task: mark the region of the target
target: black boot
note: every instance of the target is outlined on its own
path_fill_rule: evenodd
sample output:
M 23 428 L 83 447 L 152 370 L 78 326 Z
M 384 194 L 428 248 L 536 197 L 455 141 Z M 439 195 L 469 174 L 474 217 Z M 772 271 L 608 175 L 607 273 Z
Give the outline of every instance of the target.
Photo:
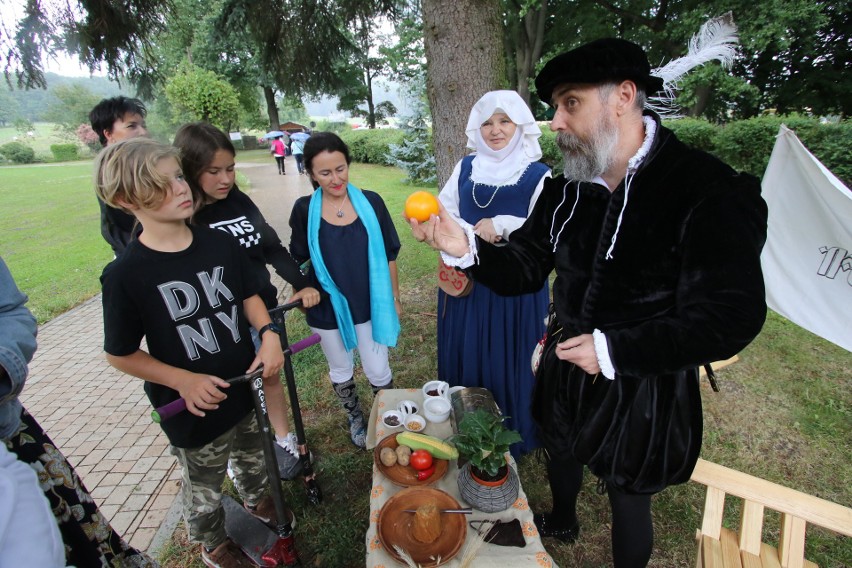
M 393 384 L 393 380 L 391 380 L 388 384 L 381 386 L 371 385 L 372 390 L 374 397 L 380 390 L 387 389 L 392 389 L 394 388 Z
M 351 440 L 354 445 L 362 449 L 366 448 L 366 442 L 367 428 L 366 421 L 360 407 L 355 383 L 353 379 L 349 379 L 348 381 L 338 384 L 333 383 L 333 388 L 348 416 Z

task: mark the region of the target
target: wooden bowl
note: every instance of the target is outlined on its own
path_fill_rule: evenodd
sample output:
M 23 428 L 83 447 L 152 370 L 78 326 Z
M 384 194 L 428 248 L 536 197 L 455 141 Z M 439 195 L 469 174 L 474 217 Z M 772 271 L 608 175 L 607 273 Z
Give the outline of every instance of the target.
M 448 469 L 448 461 L 432 457 L 436 469 L 434 473 L 428 478 L 424 480 L 418 480 L 416 476 L 417 471 L 411 466 L 402 466 L 398 464 L 389 467 L 384 465 L 381 461 L 380 456 L 381 450 L 386 447 L 395 449 L 400 445 L 397 441 L 397 434 L 393 434 L 384 438 L 378 443 L 374 449 L 374 460 L 380 472 L 393 483 L 399 486 L 406 487 L 416 487 L 429 485 L 443 477 L 446 473 Z
M 411 528 L 415 513 L 402 512 L 407 509 L 415 509 L 431 501 L 440 509 L 456 509 L 460 507 L 457 501 L 450 495 L 443 491 L 427 487 L 411 487 L 400 491 L 386 502 L 379 514 L 377 532 L 379 539 L 387 553 L 399 562 L 405 563 L 393 546 L 398 546 L 410 555 L 414 561 L 424 568 L 432 568 L 448 562 L 459 552 L 466 538 L 467 516 L 462 514 L 441 514 L 441 534 L 433 543 L 421 543 L 412 537 Z

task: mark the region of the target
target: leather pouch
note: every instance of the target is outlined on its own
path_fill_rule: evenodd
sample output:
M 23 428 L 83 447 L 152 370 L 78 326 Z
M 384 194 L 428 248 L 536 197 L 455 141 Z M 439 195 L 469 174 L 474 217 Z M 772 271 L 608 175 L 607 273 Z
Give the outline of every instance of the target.
M 523 534 L 521 525 L 518 518 L 508 522 L 498 521 L 494 524 L 485 536 L 484 542 L 500 546 L 525 547 L 526 542 Z M 492 522 L 481 520 L 479 521 L 469 521 L 470 526 L 480 534 Z

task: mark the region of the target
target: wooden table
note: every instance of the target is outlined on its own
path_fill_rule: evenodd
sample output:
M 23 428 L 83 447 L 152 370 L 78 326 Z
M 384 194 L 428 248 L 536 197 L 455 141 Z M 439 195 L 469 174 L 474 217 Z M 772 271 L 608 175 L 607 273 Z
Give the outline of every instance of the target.
M 533 521 L 533 514 L 529 507 L 522 485 L 517 500 L 508 510 L 489 514 L 475 510 L 468 520 L 481 520 L 488 519 L 506 521 L 519 518 L 527 545 L 523 548 L 500 546 L 484 543 L 470 567 L 475 568 L 491 568 L 503 566 L 552 568 L 557 566 L 544 548 Z M 403 565 L 385 551 L 377 535 L 377 522 L 381 508 L 390 498 L 402 489 L 385 478 L 374 463 L 370 505 L 370 523 L 366 537 L 366 568 L 390 568 Z M 400 401 L 408 399 L 415 401 L 422 407 L 422 393 L 417 389 L 392 389 L 380 391 L 375 398 L 369 421 L 367 448 L 371 451 L 380 440 L 387 436 L 401 432 L 401 428 L 388 429 L 381 422 L 381 415 L 384 411 L 397 408 Z M 460 497 L 457 485 L 458 469 L 455 460 L 451 460 L 447 474 L 430 486 L 450 494 L 464 507 L 470 506 Z M 444 439 L 452 435 L 451 421 L 440 423 L 428 423 L 423 433 Z M 469 525 L 466 541 L 458 555 L 443 566 L 458 568 L 465 546 L 475 533 Z M 510 466 L 516 469 L 516 463 L 509 456 Z

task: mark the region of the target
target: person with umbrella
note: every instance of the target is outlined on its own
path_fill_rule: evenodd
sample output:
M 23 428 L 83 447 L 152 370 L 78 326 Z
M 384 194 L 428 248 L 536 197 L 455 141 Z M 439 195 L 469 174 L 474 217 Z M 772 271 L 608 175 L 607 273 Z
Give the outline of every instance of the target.
M 276 161 L 279 173 L 279 175 L 285 175 L 285 161 L 287 144 L 289 144 L 289 140 L 285 141 L 284 139 L 286 133 L 279 131 L 271 131 L 265 135 L 265 138 L 274 138 L 270 146 L 270 151 L 273 155 Z
M 298 170 L 300 175 L 305 174 L 305 170 L 303 157 L 304 151 L 304 144 L 310 137 L 310 135 L 304 132 L 296 132 L 290 136 L 292 144 L 291 145 L 291 149 L 296 161 Z

